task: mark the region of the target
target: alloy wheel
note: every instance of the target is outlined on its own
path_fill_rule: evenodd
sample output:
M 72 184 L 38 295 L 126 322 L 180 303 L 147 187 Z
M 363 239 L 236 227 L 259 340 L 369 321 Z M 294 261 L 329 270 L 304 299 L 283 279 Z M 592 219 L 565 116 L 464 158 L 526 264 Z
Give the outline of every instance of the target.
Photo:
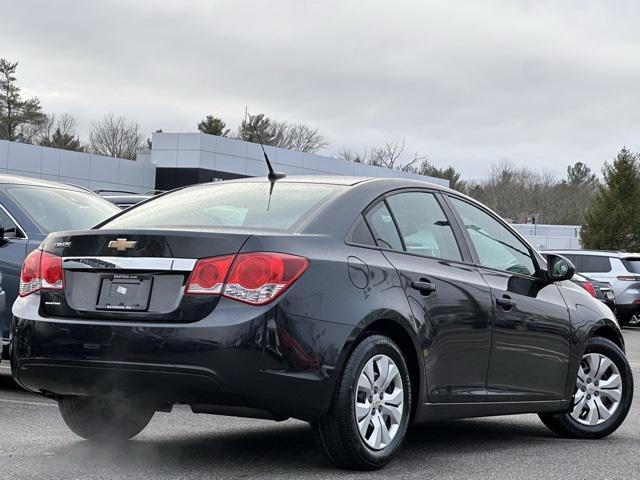
M 587 353 L 583 357 L 578 371 L 573 409 L 570 414 L 573 419 L 582 425 L 591 426 L 599 425 L 608 421 L 618 408 L 622 397 L 623 387 L 622 379 L 618 367 L 610 358 L 600 353 Z
M 401 374 L 395 362 L 388 355 L 381 354 L 371 357 L 364 366 L 359 376 L 355 398 L 355 415 L 359 434 L 366 445 L 375 450 L 381 450 L 390 444 L 398 432 L 403 418 L 404 388 Z

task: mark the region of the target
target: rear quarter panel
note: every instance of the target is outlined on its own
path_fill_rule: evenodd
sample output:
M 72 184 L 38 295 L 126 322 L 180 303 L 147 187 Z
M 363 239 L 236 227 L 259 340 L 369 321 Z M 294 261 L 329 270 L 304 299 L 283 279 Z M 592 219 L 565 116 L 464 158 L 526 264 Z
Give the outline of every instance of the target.
M 265 339 L 265 350 L 270 371 L 293 374 L 310 371 L 333 386 L 356 340 L 367 327 L 378 320 L 393 321 L 403 326 L 415 341 L 420 325 L 416 325 L 396 270 L 378 249 L 347 246 L 343 240 L 324 235 L 250 237 L 241 251 L 279 251 L 303 256 L 309 259 L 309 268 L 292 287 L 281 297 L 275 317 L 267 321 Z M 413 346 L 417 352 L 422 351 L 417 343 Z

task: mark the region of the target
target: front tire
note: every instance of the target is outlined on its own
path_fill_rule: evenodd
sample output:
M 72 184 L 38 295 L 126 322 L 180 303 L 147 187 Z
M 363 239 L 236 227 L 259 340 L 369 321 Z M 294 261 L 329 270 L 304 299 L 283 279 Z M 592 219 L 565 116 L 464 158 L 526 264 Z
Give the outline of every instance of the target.
M 154 414 L 154 410 L 145 405 L 133 404 L 129 402 L 116 401 L 97 398 L 73 397 L 59 399 L 58 404 L 59 410 L 67 426 L 77 435 L 88 440 L 105 442 L 114 441 L 123 441 L 132 438 L 138 434 L 147 426 Z
M 323 417 L 312 423 L 312 430 L 317 444 L 334 464 L 341 468 L 357 470 L 373 470 L 381 468 L 393 459 L 405 436 L 411 411 L 411 383 L 405 359 L 398 346 L 388 337 L 376 334 L 363 338 L 352 353 L 337 384 L 330 409 Z
M 614 432 L 624 421 L 630 408 L 633 396 L 633 379 L 631 370 L 624 352 L 612 342 L 604 338 L 593 337 L 586 348 L 577 376 L 575 392 L 572 398 L 572 405 L 568 412 L 555 414 L 545 413 L 538 415 L 545 425 L 560 436 L 571 438 L 592 439 L 602 438 Z

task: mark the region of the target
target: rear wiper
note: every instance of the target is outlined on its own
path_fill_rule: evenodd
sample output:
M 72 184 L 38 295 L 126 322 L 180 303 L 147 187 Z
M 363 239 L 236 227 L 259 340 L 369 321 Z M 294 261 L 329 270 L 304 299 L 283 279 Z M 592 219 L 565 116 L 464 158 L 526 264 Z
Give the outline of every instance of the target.
M 269 211 L 271 198 L 275 183 L 279 179 L 285 178 L 287 174 L 280 172 L 276 172 L 273 168 L 266 152 L 258 131 L 255 125 L 251 120 L 251 116 L 249 116 L 250 122 L 253 129 L 256 135 L 263 152 L 263 155 L 267 165 L 269 172 L 267 177 L 270 183 L 269 198 L 268 200 L 267 211 Z

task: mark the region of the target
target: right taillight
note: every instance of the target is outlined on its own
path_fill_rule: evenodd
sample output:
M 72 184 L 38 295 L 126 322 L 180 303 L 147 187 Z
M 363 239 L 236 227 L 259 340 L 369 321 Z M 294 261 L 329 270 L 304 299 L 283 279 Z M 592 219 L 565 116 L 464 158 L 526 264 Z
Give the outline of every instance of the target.
M 640 276 L 616 276 L 617 280 L 622 281 L 638 281 L 640 280 Z
M 40 290 L 64 290 L 64 275 L 62 265 L 62 258 L 53 254 L 36 249 L 27 255 L 23 263 L 20 279 L 19 296 L 24 297 Z
M 306 258 L 287 254 L 270 252 L 249 252 L 231 256 L 216 257 L 198 260 L 187 284 L 186 293 L 191 294 L 199 294 L 222 295 L 232 299 L 255 305 L 261 305 L 269 303 L 278 297 L 302 275 L 310 263 Z
M 594 287 L 592 283 L 586 282 L 582 284 L 582 286 L 592 297 L 596 298 L 596 292 Z

